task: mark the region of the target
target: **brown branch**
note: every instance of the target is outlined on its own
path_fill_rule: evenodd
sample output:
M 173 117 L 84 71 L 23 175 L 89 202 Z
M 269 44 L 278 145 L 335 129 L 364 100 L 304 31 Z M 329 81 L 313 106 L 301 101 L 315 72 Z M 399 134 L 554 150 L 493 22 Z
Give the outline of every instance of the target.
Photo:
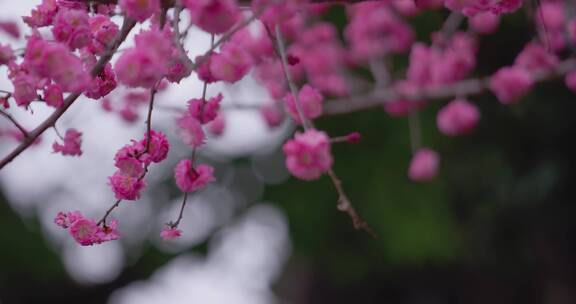
M 24 139 L 20 145 L 16 147 L 13 151 L 0 161 L 0 170 L 3 168 L 31 145 L 44 131 L 53 126 L 56 122 L 77 99 L 80 95 L 80 93 L 73 93 L 66 98 L 62 107 L 54 111 L 46 120 L 33 130 L 30 132 L 28 137 Z M 99 59 L 98 61 L 91 71 L 91 76 L 94 77 L 100 74 L 113 55 L 120 45 L 126 38 L 131 29 L 135 26 L 136 22 L 125 17 L 121 30 L 108 49 Z
M 344 189 L 343 189 L 341 180 L 337 176 L 333 169 L 328 170 L 328 174 L 339 196 L 338 201 L 337 209 L 341 211 L 345 212 L 349 215 L 352 221 L 354 228 L 358 230 L 364 230 L 374 238 L 377 238 L 377 235 L 367 222 L 360 216 L 345 193 Z
M 107 218 L 115 208 L 119 207 L 120 204 L 122 200 L 119 199 L 107 210 L 105 214 L 97 223 L 98 226 L 102 224 L 106 225 L 106 220 Z
M 394 87 L 381 87 L 377 88 L 372 92 L 363 96 L 354 96 L 349 98 L 334 100 L 325 104 L 323 113 L 326 115 L 333 115 L 344 114 L 373 108 L 381 106 L 387 102 L 393 102 L 400 99 L 417 100 L 429 100 L 454 98 L 458 96 L 464 96 L 477 95 L 485 92 L 489 90 L 489 82 L 490 76 L 485 78 L 471 79 L 460 81 L 455 83 L 433 88 L 422 88 L 417 92 L 410 94 L 401 94 L 395 91 Z M 567 59 L 551 69 L 533 74 L 533 79 L 535 83 L 541 82 L 564 76 L 567 73 L 576 69 L 576 59 Z
M 4 116 L 5 117 L 14 124 L 14 125 L 22 134 L 24 139 L 29 137 L 29 135 L 25 128 L 19 123 L 9 114 L 1 110 L 0 111 L 0 115 Z
M 178 226 L 181 221 L 183 217 L 183 212 L 185 208 L 187 201 L 188 192 L 184 192 L 184 195 L 183 200 L 181 204 L 181 206 L 178 217 L 176 221 L 176 222 L 168 224 L 171 228 L 175 228 L 178 227 Z

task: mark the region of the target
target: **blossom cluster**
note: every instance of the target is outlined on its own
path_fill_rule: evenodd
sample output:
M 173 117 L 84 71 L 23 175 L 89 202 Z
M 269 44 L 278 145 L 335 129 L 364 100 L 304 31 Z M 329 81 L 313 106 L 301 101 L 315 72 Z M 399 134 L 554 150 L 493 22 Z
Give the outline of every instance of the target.
M 256 110 L 269 128 L 278 128 L 288 118 L 300 129 L 282 145 L 288 171 L 296 178 L 308 181 L 316 180 L 328 173 L 334 181 L 332 147 L 339 142 L 357 143 L 360 139 L 359 132 L 335 138 L 316 127 L 316 120 L 327 114 L 329 99 L 350 99 L 348 105 L 354 107 L 360 102 L 352 96 L 367 88 L 366 82 L 374 82 L 374 96 L 383 98 L 378 105 L 392 117 L 408 117 L 411 121 L 435 99 L 448 99 L 436 114 L 436 127 L 441 134 L 451 137 L 471 134 L 481 123 L 481 112 L 468 94 L 490 91 L 502 105 L 509 106 L 519 102 L 537 83 L 559 67 L 568 48 L 576 43 L 576 19 L 568 13 L 561 1 L 541 1 L 534 14 L 536 37 L 524 46 L 514 60 L 482 79 L 466 82 L 476 71 L 480 37 L 495 32 L 507 15 L 520 10 L 525 0 L 437 0 L 363 1 L 346 4 L 344 10 L 347 20 L 342 29 L 320 17 L 334 4 L 316 4 L 299 0 L 251 0 L 252 18 L 243 13 L 237 0 L 120 0 L 113 4 L 96 1 L 43 0 L 22 19 L 30 29 L 26 37 L 24 50 L 19 50 L 4 42 L 0 43 L 0 66 L 6 68 L 13 90 L 0 90 L 0 109 L 7 110 L 11 104 L 28 109 L 34 101 L 54 108 L 56 120 L 81 95 L 99 101 L 104 111 L 117 113 L 127 123 L 141 122 L 140 110 L 148 104 L 147 130 L 143 139 L 135 140 L 119 149 L 114 157 L 115 172 L 108 178 L 108 184 L 118 202 L 109 211 L 117 207 L 121 200 L 138 200 L 147 185 L 145 176 L 151 164 L 167 160 L 170 145 L 166 135 L 152 128 L 151 116 L 155 93 L 194 75 L 206 85 L 216 83 L 235 84 L 250 74 L 266 89 L 270 98 Z M 227 127 L 222 105 L 224 97 L 220 94 L 207 98 L 205 90 L 203 96 L 183 102 L 175 124 L 178 137 L 192 152 L 193 157 L 179 160 L 174 169 L 174 183 L 186 196 L 204 188 L 215 180 L 213 167 L 198 162 L 196 152 L 212 136 L 222 135 Z M 93 245 L 118 238 L 117 221 L 106 224 L 106 216 L 98 223 L 78 212 L 57 214 L 56 224 L 68 230 L 80 245 Z M 407 166 L 407 177 L 416 182 L 428 182 L 436 177 L 440 168 L 440 152 L 414 141 L 412 160 Z M 413 17 L 425 11 L 447 9 L 452 13 L 442 28 L 421 41 L 411 25 Z M 191 59 L 182 42 L 192 26 L 220 39 L 203 54 Z M 52 147 L 54 152 L 67 156 L 82 156 L 82 133 L 71 127 Z M 117 49 L 128 34 L 111 18 L 119 14 L 127 24 L 139 23 L 139 32 L 133 36 L 133 46 Z M 28 145 L 39 141 L 16 124 L 18 130 L 0 130 L 0 135 L 7 135 Z M 160 234 L 165 239 L 177 238 L 183 233 L 178 228 L 181 215 L 176 222 L 167 224 Z M 0 21 L 0 31 L 16 39 L 22 34 L 15 23 Z M 576 71 L 564 71 L 566 87 L 576 92 Z M 407 58 L 407 70 L 399 72 L 393 64 L 396 58 Z M 179 29 L 180 12 L 188 15 L 189 29 Z M 467 21 L 466 27 L 450 24 L 463 18 Z M 126 89 L 125 93 L 112 94 L 120 85 Z M 468 93 L 461 83 L 473 88 Z M 364 77 L 368 69 L 372 77 Z
M 72 237 L 81 245 L 85 246 L 97 244 L 118 239 L 119 235 L 117 228 L 118 224 L 118 220 L 113 220 L 108 224 L 98 225 L 96 221 L 83 215 L 78 211 L 65 213 L 59 212 L 55 218 L 54 223 L 62 228 L 67 229 Z

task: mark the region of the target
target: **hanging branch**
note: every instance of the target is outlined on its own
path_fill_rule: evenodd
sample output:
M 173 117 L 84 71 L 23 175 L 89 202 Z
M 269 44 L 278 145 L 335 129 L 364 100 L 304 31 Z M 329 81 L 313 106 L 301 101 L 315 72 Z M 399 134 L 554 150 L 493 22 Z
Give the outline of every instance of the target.
M 327 173 L 331 180 L 338 194 L 338 202 L 337 209 L 348 214 L 352 220 L 354 228 L 358 230 L 364 230 L 373 237 L 377 238 L 376 234 L 366 221 L 359 215 L 346 194 L 343 188 L 341 180 L 338 177 L 333 169 L 330 169 Z M 303 124 L 303 127 L 307 130 L 315 127 L 312 122 L 306 119 L 302 110 L 296 86 L 289 74 L 286 50 L 282 35 L 278 25 L 277 24 L 275 31 L 278 50 L 284 74 L 295 102 L 299 117 Z

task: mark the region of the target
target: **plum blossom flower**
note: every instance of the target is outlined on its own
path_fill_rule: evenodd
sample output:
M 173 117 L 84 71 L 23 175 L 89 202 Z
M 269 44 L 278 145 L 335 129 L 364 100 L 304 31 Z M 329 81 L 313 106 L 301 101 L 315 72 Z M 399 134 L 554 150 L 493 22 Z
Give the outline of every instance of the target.
M 466 100 L 461 99 L 457 99 L 452 101 L 438 112 L 437 119 L 437 125 L 439 130 L 444 134 L 450 136 L 455 136 L 470 133 L 476 126 L 480 118 L 480 113 L 477 107 L 473 104 Z
M 142 189 L 146 186 L 146 182 L 141 178 L 125 174 L 121 171 L 116 171 L 109 179 L 109 184 L 115 194 L 116 199 L 129 200 L 136 200 L 140 198 L 140 193 Z
M 286 156 L 286 165 L 291 174 L 298 178 L 305 180 L 314 180 L 319 178 L 322 174 L 326 172 L 332 167 L 333 159 L 330 150 L 330 140 L 327 133 L 313 129 L 309 129 L 303 133 L 296 132 L 294 138 L 286 142 L 282 148 Z
M 89 27 L 93 38 L 91 42 L 90 47 L 91 51 L 97 54 L 101 54 L 105 51 L 107 46 L 110 45 L 118 33 L 119 31 L 118 25 L 111 21 L 110 17 L 104 15 L 98 14 L 90 18 L 89 23 Z
M 169 143 L 166 137 L 163 133 L 158 131 L 150 130 L 150 144 L 148 147 L 148 151 L 140 156 L 140 160 L 141 160 L 145 163 L 149 163 L 150 161 L 156 163 L 163 161 L 167 157 L 169 149 Z M 147 146 L 147 134 L 145 134 L 145 138 L 140 142 L 140 146 L 146 148 Z
M 193 192 L 203 188 L 210 182 L 212 182 L 215 180 L 213 174 L 214 169 L 210 166 L 202 164 L 194 167 L 191 160 L 185 159 L 179 162 L 175 168 L 175 177 L 176 183 L 179 189 L 183 192 Z
M 0 44 L 0 65 L 8 64 L 10 61 L 14 59 L 14 54 L 12 48 L 8 45 L 6 45 Z
M 47 86 L 46 86 L 44 90 L 44 99 L 47 105 L 57 108 L 59 108 L 63 105 L 64 99 L 63 101 L 63 96 L 61 88 L 56 84 L 51 84 Z
M 40 27 L 51 25 L 56 14 L 58 10 L 58 6 L 57 5 L 56 0 L 43 0 L 41 4 L 39 4 L 36 8 L 31 11 L 31 16 L 27 16 L 23 17 L 23 21 L 31 27 L 35 28 Z
M 93 219 L 87 218 L 78 211 L 65 213 L 59 212 L 54 220 L 55 224 L 69 231 L 70 235 L 82 246 L 88 246 L 118 239 L 119 235 L 117 228 L 118 224 L 118 220 L 113 220 L 109 225 L 103 224 L 102 226 L 98 225 Z
M 223 98 L 222 94 L 218 94 L 218 95 L 209 99 L 205 101 L 201 99 L 192 99 L 188 101 L 188 114 L 195 118 L 203 124 L 205 124 L 215 119 L 218 114 L 220 108 L 220 104 Z
M 490 78 L 489 87 L 491 90 L 502 104 L 511 104 L 518 101 L 521 98 L 532 88 L 533 82 L 532 76 L 530 74 L 526 69 L 514 66 L 512 67 L 504 67 L 499 70 Z
M 284 120 L 284 114 L 282 110 L 278 105 L 274 104 L 268 104 L 261 107 L 260 108 L 260 113 L 269 128 L 274 128 L 279 126 Z
M 428 148 L 421 148 L 416 152 L 411 161 L 408 173 L 409 178 L 413 181 L 418 182 L 424 182 L 432 180 L 437 174 L 440 160 L 438 153 Z
M 155 13 L 160 11 L 160 0 L 120 0 L 119 3 L 120 8 L 127 17 L 131 18 L 140 22 L 144 21 L 150 17 Z
M 60 7 L 55 17 L 52 29 L 52 33 L 57 40 L 68 45 L 72 50 L 88 46 L 92 39 L 92 35 L 90 30 L 88 13 L 84 10 L 68 9 Z
M 316 89 L 311 86 L 307 84 L 303 86 L 298 94 L 299 104 L 304 115 L 306 119 L 314 119 L 318 117 L 322 114 L 322 108 L 323 96 Z M 300 118 L 294 97 L 292 94 L 288 94 L 285 98 L 286 110 L 295 121 L 299 123 L 302 123 Z
M 213 53 L 210 57 L 210 73 L 215 79 L 233 83 L 243 78 L 248 72 L 252 64 L 252 60 L 250 54 L 243 48 L 237 45 L 230 43 L 226 43 L 221 49 L 220 53 Z
M 225 129 L 226 125 L 226 121 L 223 114 L 221 113 L 219 114 L 218 114 L 214 120 L 207 124 L 207 128 L 210 133 L 214 136 L 218 136 L 222 135 Z
M 184 4 L 190 13 L 192 22 L 205 31 L 212 34 L 220 34 L 229 30 L 237 21 L 241 17 L 235 0 L 185 0 Z
M 82 133 L 74 129 L 68 129 L 65 134 L 64 139 L 64 143 L 63 145 L 56 142 L 53 143 L 53 148 L 54 152 L 59 153 L 63 155 L 78 156 L 82 155 L 81 144 L 81 139 Z
M 183 232 L 175 227 L 166 227 L 162 229 L 160 235 L 164 240 L 168 240 L 175 239 L 181 236 Z
M 179 128 L 178 132 L 183 142 L 193 148 L 197 148 L 204 144 L 205 136 L 201 123 L 194 117 L 189 115 L 186 115 L 177 120 L 177 124 Z

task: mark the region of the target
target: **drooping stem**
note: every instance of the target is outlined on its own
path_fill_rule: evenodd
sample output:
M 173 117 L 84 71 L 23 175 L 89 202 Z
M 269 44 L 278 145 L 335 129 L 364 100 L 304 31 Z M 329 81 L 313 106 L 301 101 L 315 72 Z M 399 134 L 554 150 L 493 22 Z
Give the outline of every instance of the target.
M 300 119 L 305 129 L 313 128 L 313 124 L 307 119 L 303 112 L 301 104 L 299 97 L 298 90 L 290 74 L 286 51 L 286 49 L 280 29 L 278 25 L 276 25 L 275 30 L 276 39 L 278 52 L 279 53 L 283 72 L 289 87 L 291 94 L 294 99 L 296 108 Z
M 345 212 L 348 214 L 352 221 L 354 228 L 358 230 L 364 230 L 374 238 L 377 238 L 377 235 L 367 222 L 360 216 L 356 210 L 347 196 L 343 188 L 341 180 L 338 177 L 333 169 L 328 170 L 328 176 L 329 176 L 338 194 L 338 203 L 337 207 L 339 211 Z
M 146 133 L 146 147 L 144 153 L 148 153 L 150 148 L 151 142 L 151 127 L 152 115 L 154 104 L 155 96 L 157 92 L 157 84 L 153 86 L 153 87 L 150 91 L 150 97 L 148 111 L 146 123 L 147 130 Z
M 187 199 L 188 193 L 186 192 L 185 191 L 183 199 L 177 220 L 173 223 L 169 225 L 171 228 L 175 228 L 178 227 L 178 226 L 181 221 L 183 217 L 183 213 L 187 202 Z

